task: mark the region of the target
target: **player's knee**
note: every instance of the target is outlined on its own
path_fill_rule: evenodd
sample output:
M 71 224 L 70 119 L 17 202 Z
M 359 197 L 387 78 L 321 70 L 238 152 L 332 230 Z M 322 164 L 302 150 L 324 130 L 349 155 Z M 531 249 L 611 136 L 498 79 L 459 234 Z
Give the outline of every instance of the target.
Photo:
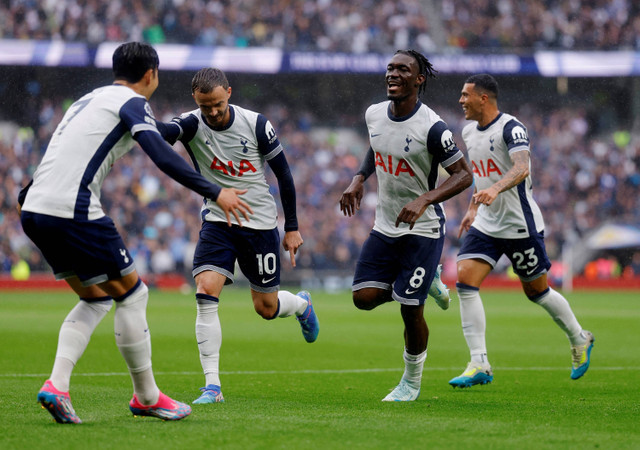
M 522 284 L 523 290 L 525 294 L 531 301 L 535 303 L 543 297 L 548 293 L 550 289 L 548 284 L 546 275 L 544 274 L 533 280 L 527 281 L 523 281 Z
M 134 287 L 130 289 L 127 293 L 120 297 L 113 297 L 116 304 L 116 308 L 126 308 L 145 309 L 148 301 L 149 293 L 148 287 L 146 285 L 140 278 Z
M 277 317 L 278 309 L 277 305 L 271 305 L 263 303 L 258 304 L 254 304 L 254 308 L 257 314 L 268 321 Z
M 524 290 L 525 294 L 529 300 L 535 303 L 536 303 L 544 297 L 549 293 L 550 289 L 549 287 L 546 288 L 541 291 L 538 289 L 524 287 Z
M 457 267 L 457 281 L 464 284 L 470 284 L 469 282 L 471 278 L 472 273 L 473 273 L 466 265 L 462 264 L 458 264 Z
M 355 307 L 361 310 L 370 310 L 374 309 L 377 305 L 373 300 L 374 300 L 371 296 L 365 295 L 360 291 L 354 291 L 353 294 L 353 302 Z
M 208 295 L 214 295 L 214 288 L 213 283 L 212 283 L 205 279 L 199 279 L 196 283 L 196 292 L 201 293 Z

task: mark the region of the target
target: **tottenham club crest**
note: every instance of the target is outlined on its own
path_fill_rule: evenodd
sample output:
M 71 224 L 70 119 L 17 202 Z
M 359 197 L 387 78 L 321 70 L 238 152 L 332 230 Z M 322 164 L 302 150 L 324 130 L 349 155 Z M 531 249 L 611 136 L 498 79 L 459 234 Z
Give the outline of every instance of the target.
M 410 150 L 409 144 L 413 141 L 409 135 L 407 135 L 405 139 L 406 145 L 404 148 L 405 153 L 406 152 L 409 152 Z

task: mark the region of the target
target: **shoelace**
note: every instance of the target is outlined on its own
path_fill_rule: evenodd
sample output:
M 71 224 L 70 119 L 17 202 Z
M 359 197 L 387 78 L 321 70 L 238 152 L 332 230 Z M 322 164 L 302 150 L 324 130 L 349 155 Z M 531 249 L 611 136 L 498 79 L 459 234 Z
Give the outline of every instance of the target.
M 469 362 L 463 374 L 464 375 L 470 374 L 470 375 L 477 371 L 481 371 L 481 367 L 480 370 L 476 370 L 480 367 L 475 363 L 473 362 Z
M 575 366 L 579 366 L 583 361 L 582 361 L 584 353 L 588 342 L 583 345 L 572 347 L 572 361 Z
M 403 382 L 398 386 L 397 386 L 395 390 L 398 395 L 396 395 L 396 397 L 403 398 L 409 398 L 413 396 L 413 389 L 408 384 Z

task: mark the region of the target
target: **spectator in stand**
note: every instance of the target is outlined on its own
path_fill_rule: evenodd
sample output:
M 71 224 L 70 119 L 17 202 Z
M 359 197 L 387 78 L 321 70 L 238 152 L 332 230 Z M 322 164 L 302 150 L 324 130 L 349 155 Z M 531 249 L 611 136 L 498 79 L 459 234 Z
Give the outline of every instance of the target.
M 232 2 L 195 2 L 122 0 L 117 2 L 77 2 L 69 0 L 45 2 L 3 2 L 0 6 L 0 38 L 78 41 L 96 44 L 106 41 L 118 42 L 145 39 L 152 43 L 162 42 L 198 45 L 242 47 L 252 46 L 275 47 L 288 50 L 343 52 L 373 52 L 390 53 L 399 48 L 413 47 L 425 52 L 432 52 L 446 46 L 454 50 L 484 50 L 488 48 L 515 51 L 523 49 L 547 49 L 600 50 L 639 49 L 640 5 L 632 0 L 559 2 L 548 0 L 537 0 L 522 2 L 515 0 L 468 0 L 435 2 L 440 7 L 429 11 L 419 0 L 367 0 L 355 3 L 347 0 L 326 0 L 263 2 L 256 0 L 243 0 Z M 443 28 L 442 42 L 437 42 L 439 33 L 431 29 L 434 25 Z

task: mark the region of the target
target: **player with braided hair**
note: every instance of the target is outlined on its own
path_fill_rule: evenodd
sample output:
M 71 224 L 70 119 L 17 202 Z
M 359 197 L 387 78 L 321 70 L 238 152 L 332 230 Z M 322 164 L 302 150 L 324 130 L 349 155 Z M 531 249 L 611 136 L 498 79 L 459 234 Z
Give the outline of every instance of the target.
M 428 78 L 436 78 L 437 71 L 426 57 L 420 53 L 414 50 L 398 50 L 395 54 L 404 54 L 413 57 L 417 61 L 418 65 L 418 72 L 425 77 L 425 82 L 420 84 L 418 92 L 418 96 L 419 96 L 426 92 L 426 86 Z
M 371 310 L 386 302 L 398 301 L 405 328 L 404 333 L 405 347 L 403 355 L 405 370 L 399 385 L 382 401 L 413 401 L 419 397 L 423 367 L 426 357 L 429 332 L 424 316 L 424 305 L 433 280 L 438 276 L 445 232 L 445 213 L 440 203 L 466 189 L 472 182 L 472 173 L 445 122 L 431 109 L 420 101 L 419 94 L 423 91 L 428 78 L 434 78 L 434 68 L 423 55 L 412 50 L 400 50 L 388 62 L 385 78 L 388 101 L 372 105 L 366 110 L 365 117 L 369 135 L 370 147 L 359 170 L 340 199 L 340 209 L 347 216 L 354 215 L 362 200 L 365 180 L 375 171 L 378 183 L 378 196 L 374 227 L 363 246 L 356 268 L 352 287 L 354 304 L 358 309 Z M 441 165 L 451 176 L 438 186 L 438 169 Z M 448 307 L 448 297 L 442 307 Z

